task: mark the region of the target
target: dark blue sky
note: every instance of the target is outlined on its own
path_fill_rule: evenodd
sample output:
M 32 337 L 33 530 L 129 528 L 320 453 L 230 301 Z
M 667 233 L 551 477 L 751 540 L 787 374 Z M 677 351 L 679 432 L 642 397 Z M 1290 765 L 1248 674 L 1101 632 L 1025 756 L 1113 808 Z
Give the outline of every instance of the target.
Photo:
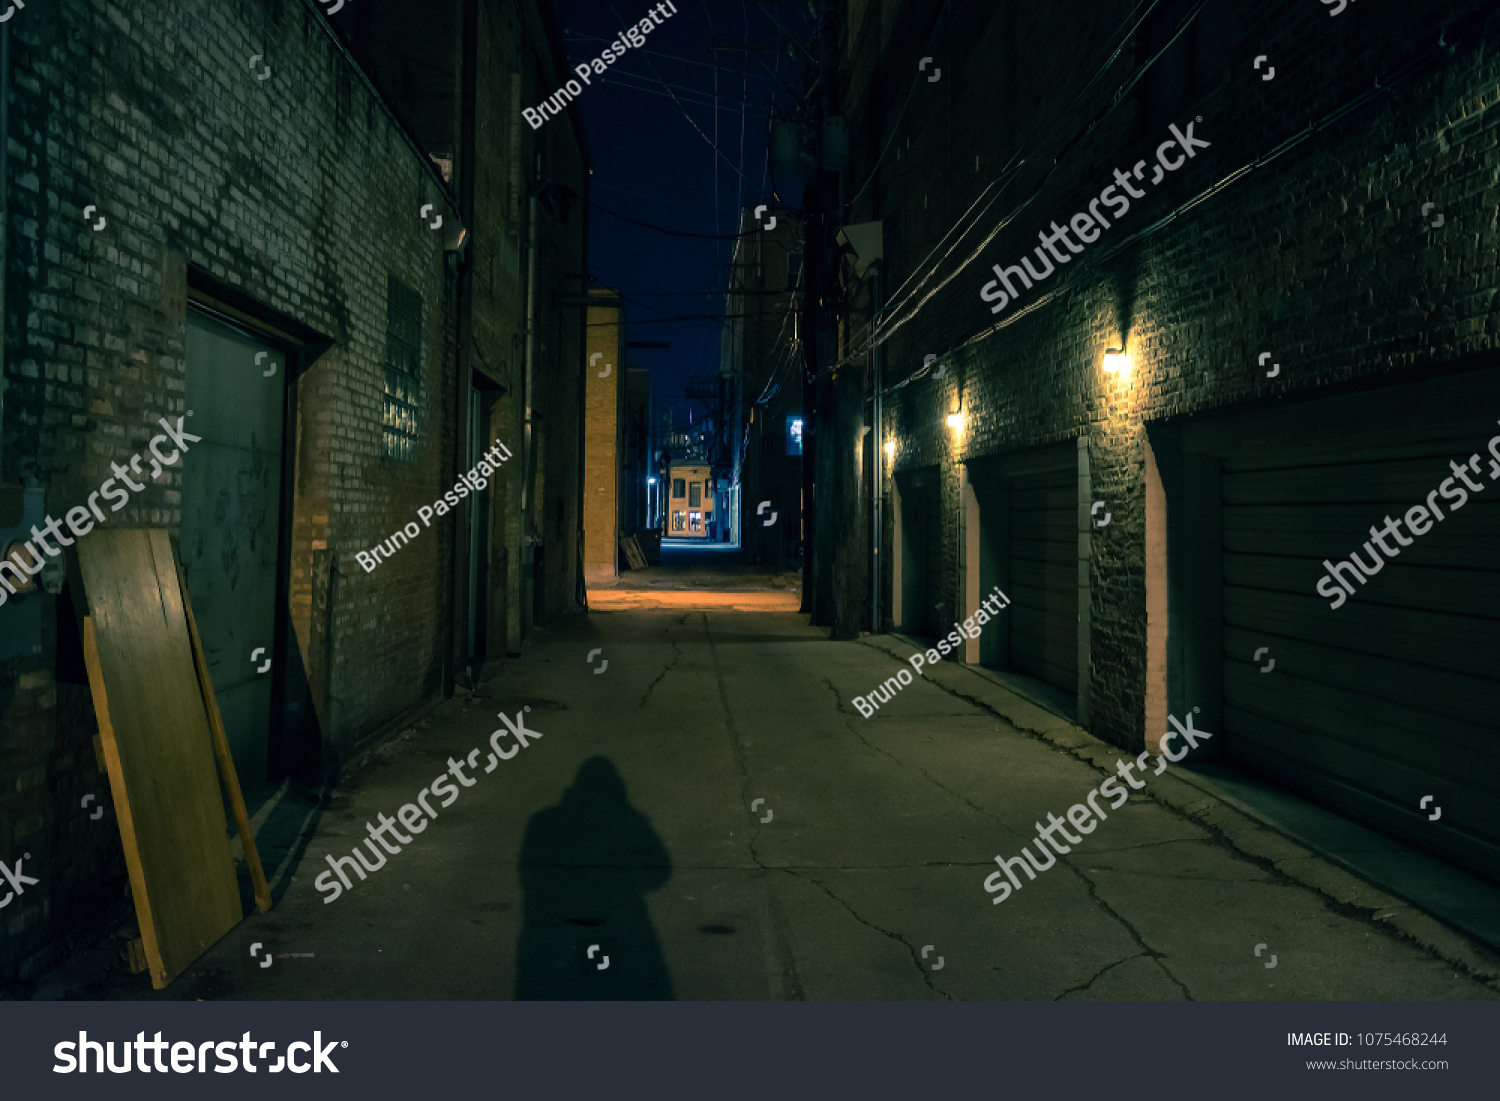
M 735 234 L 739 207 L 774 203 L 766 156 L 773 93 L 779 118 L 791 115 L 803 87 L 806 59 L 776 26 L 771 17 L 804 46 L 812 39 L 811 11 L 805 0 L 674 0 L 678 12 L 591 82 L 574 104 L 582 118 L 593 167 L 589 271 L 603 286 L 616 287 L 625 294 L 631 340 L 670 340 L 671 349 L 633 349 L 629 363 L 652 368 L 656 410 L 682 402 L 683 383 L 690 377 L 709 377 L 718 370 L 725 288 L 734 241 L 708 238 Z M 595 59 L 621 30 L 646 18 L 653 5 L 645 0 L 559 0 L 559 19 L 570 66 Z M 776 179 L 777 191 L 791 204 L 801 203 L 801 182 Z M 746 44 L 780 48 L 780 53 L 713 50 L 714 44 Z M 656 226 L 704 237 L 673 236 L 620 220 L 605 211 Z M 684 315 L 709 316 L 702 320 L 662 320 Z

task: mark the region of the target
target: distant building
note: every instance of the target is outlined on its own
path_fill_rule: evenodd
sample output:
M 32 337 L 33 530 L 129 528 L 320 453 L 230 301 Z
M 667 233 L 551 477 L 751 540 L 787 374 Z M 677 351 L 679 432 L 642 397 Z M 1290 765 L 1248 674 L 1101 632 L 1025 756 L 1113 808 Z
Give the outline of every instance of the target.
M 802 275 L 802 227 L 799 219 L 778 209 L 776 229 L 757 233 L 752 210 L 742 211 L 741 231 L 732 266 L 721 352 L 721 372 L 727 389 L 725 434 L 731 458 L 724 485 L 725 507 L 731 539 L 741 543 L 752 561 L 780 569 L 793 559 L 802 536 L 802 358 L 797 313 Z M 774 511 L 778 519 L 769 526 L 764 522 Z
M 622 529 L 622 509 L 625 503 L 624 482 L 626 349 L 623 306 L 617 291 L 593 288 L 588 295 L 599 302 L 587 308 L 587 329 L 584 470 L 584 569 L 586 581 L 618 577 L 619 538 L 628 532 Z
M 668 503 L 668 538 L 691 538 L 708 540 L 713 530 L 713 541 L 718 541 L 712 468 L 708 463 L 674 464 L 670 469 L 670 495 Z

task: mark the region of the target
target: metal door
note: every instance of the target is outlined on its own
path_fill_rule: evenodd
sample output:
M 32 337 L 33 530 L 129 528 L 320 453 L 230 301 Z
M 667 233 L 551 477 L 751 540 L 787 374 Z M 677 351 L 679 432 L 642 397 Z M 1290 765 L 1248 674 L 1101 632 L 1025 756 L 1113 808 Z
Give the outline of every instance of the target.
M 191 601 L 239 778 L 248 795 L 267 781 L 271 733 L 278 556 L 280 545 L 286 357 L 273 347 L 197 310 L 188 311 L 185 399 L 193 415 L 187 426 L 202 441 L 192 444 L 183 465 L 181 548 Z

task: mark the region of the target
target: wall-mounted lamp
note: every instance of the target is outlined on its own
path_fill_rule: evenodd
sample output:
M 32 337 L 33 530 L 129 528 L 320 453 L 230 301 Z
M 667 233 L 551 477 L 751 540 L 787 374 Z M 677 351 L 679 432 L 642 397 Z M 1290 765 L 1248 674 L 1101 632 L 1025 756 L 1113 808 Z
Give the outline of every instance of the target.
M 884 445 L 884 449 L 888 457 L 893 457 L 896 449 L 896 445 L 894 440 L 889 440 Z
M 946 421 L 949 427 L 956 430 L 961 430 L 964 423 L 964 416 L 961 410 L 948 414 Z
M 1110 373 L 1128 373 L 1130 366 L 1130 361 L 1123 348 L 1111 348 L 1106 351 L 1103 362 L 1103 371 Z

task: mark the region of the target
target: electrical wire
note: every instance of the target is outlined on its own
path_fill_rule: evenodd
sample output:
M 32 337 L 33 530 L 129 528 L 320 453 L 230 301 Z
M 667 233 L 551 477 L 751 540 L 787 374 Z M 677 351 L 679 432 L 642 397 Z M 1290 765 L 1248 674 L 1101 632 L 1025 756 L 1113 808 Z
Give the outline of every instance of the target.
M 896 316 L 907 304 L 937 273 L 941 265 L 958 247 L 1000 195 L 998 191 L 919 283 L 899 301 L 893 294 L 891 303 L 882 312 L 882 320 L 863 347 L 824 369 L 820 375 L 862 356 L 887 340 L 909 321 L 916 317 L 927 303 L 973 262 L 989 243 L 1042 193 L 1048 180 L 1059 170 L 1064 160 L 1124 99 L 1128 92 L 1185 31 L 1201 10 L 1207 0 L 1200 0 L 1169 39 L 1152 57 L 1134 71 L 1102 110 L 1091 120 L 1083 131 L 1067 142 L 1048 170 L 1029 195 L 1014 207 L 996 224 L 968 257 L 937 286 L 926 295 L 907 316 L 895 321 Z M 1160 0 L 1150 0 L 1151 5 L 1125 34 L 1120 44 L 1085 86 L 1089 89 L 1120 53 L 1124 45 L 1158 4 Z M 1011 163 L 1003 172 L 1012 176 L 1025 162 L 1016 162 L 1014 154 Z M 939 243 L 903 284 L 903 289 L 932 256 Z M 1129 23 L 1142 6 L 1139 2 L 1125 22 Z M 1086 92 L 1081 90 L 1072 103 L 1074 108 Z M 1044 125 L 1039 121 L 1033 128 L 1033 137 Z M 924 375 L 931 370 L 930 364 L 918 370 Z M 968 212 L 954 225 L 962 224 Z
M 670 229 L 623 215 L 605 208 L 594 202 L 590 202 L 591 208 L 624 222 L 671 236 L 712 240 L 735 240 L 751 234 L 736 234 L 728 235 L 708 234 Z
M 684 116 L 693 128 L 713 150 L 716 155 L 727 163 L 740 175 L 744 175 L 737 166 L 733 165 L 717 146 L 702 130 L 692 118 L 676 94 L 671 91 L 658 73 L 654 64 L 649 57 L 642 58 L 651 70 L 654 77 L 664 88 L 668 88 L 669 94 L 676 101 Z M 621 25 L 622 30 L 626 29 L 626 25 L 618 13 L 612 0 L 608 0 L 608 5 L 612 13 Z
M 629 56 L 636 54 L 647 55 L 701 68 L 713 68 L 713 64 L 680 57 L 645 48 L 632 47 Z M 564 37 L 571 41 L 584 41 L 609 44 L 616 40 L 574 32 L 570 32 Z M 771 79 L 757 74 L 748 74 L 757 79 Z
M 1046 183 L 1058 170 L 1065 156 L 1093 131 L 1124 98 L 1127 93 L 1189 26 L 1207 0 L 1198 0 L 1198 4 L 1187 16 L 1169 41 L 1150 59 L 1136 70 L 1132 78 L 1113 96 L 1109 105 L 1090 122 L 1082 134 L 1076 136 L 1065 145 L 1047 172 L 1033 189 L 1032 194 L 1006 214 L 985 239 L 973 255 L 919 304 L 918 309 L 909 316 L 914 317 L 924 303 L 939 291 L 970 263 L 978 252 L 983 250 L 1005 226 L 1009 225 L 1042 191 Z M 912 296 L 919 293 L 972 229 L 978 225 L 979 221 L 999 197 L 1002 192 L 996 191 L 993 197 L 975 217 L 973 222 L 954 242 L 906 297 L 898 297 L 917 272 L 927 265 L 942 242 L 936 246 L 890 298 L 890 302 L 882 312 L 882 326 L 903 309 Z M 1087 92 L 1119 55 L 1144 21 L 1158 5 L 1159 0 L 1149 0 L 1150 6 L 1122 36 L 1119 44 L 1075 98 L 1064 114 L 1069 114 L 1075 110 Z M 1032 128 L 1032 133 L 1018 143 L 1018 149 L 995 182 L 1011 179 L 1025 162 L 1026 158 L 1017 159 L 1021 151 L 1039 135 L 1048 125 L 1047 120 L 1038 120 Z M 1120 26 L 1124 28 L 1148 0 L 1142 0 Z M 911 317 L 891 326 L 892 333 Z M 968 216 L 967 210 L 954 228 Z
M 1004 319 L 962 341 L 959 347 L 966 347 L 983 339 L 1071 293 L 1085 271 L 1092 271 L 1131 245 L 1156 233 L 1183 215 L 1294 149 L 1315 134 L 1383 95 L 1421 70 L 1429 60 L 1425 54 L 1419 54 L 1392 72 L 1376 79 L 1373 86 L 1310 124 L 1269 151 L 1248 162 L 1180 204 L 1167 214 L 1090 258 L 1085 267 L 1070 272 L 1065 282 L 1058 285 L 1024 308 L 1013 312 Z M 931 367 L 923 367 L 899 383 L 887 388 L 882 394 L 888 394 L 915 382 L 929 371 Z M 1456 21 L 1446 19 L 1434 24 L 1446 28 Z M 1484 8 L 1480 5 L 1461 18 Z

